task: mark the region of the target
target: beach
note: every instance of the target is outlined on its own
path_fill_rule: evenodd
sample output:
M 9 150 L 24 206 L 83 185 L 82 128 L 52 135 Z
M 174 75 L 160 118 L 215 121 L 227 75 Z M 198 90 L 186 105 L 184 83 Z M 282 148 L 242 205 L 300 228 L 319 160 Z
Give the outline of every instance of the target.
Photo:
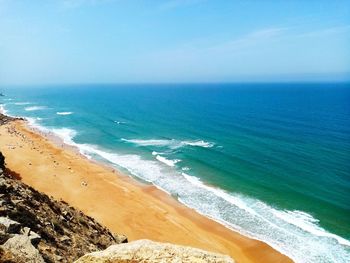
M 140 239 L 145 239 L 191 246 L 229 255 L 238 262 L 292 262 L 288 258 L 264 243 L 244 236 L 232 231 L 218 223 L 203 216 L 181 204 L 165 193 L 153 186 L 141 183 L 105 165 L 94 162 L 81 155 L 71 147 L 66 146 L 57 140 L 53 140 L 28 127 L 25 121 L 15 121 L 8 124 L 0 126 L 0 147 L 6 158 L 7 167 L 25 183 L 36 189 L 65 202 L 89 215 L 114 232 L 126 235 L 130 241 Z

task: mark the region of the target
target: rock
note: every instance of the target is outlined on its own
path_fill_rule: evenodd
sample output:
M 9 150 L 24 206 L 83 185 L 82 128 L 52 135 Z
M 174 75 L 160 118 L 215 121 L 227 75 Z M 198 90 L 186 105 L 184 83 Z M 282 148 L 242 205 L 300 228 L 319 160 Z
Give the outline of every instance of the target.
M 24 259 L 21 260 L 10 252 L 10 251 L 5 250 L 0 247 L 0 262 L 13 263 L 26 263 L 26 260 Z
M 17 222 L 8 218 L 4 217 L 0 217 L 0 225 L 3 225 L 5 228 L 7 233 L 19 233 L 21 228 L 21 227 L 20 223 Z
M 4 125 L 12 121 L 19 120 L 25 120 L 22 118 L 16 118 L 4 115 L 5 114 L 0 113 L 0 125 Z
M 78 259 L 75 263 L 122 263 L 141 262 L 164 263 L 174 262 L 178 263 L 235 263 L 230 257 L 219 254 L 204 251 L 199 249 L 165 243 L 160 243 L 147 240 L 139 240 L 125 244 L 113 245 L 103 251 L 90 253 Z
M 109 230 L 102 226 L 92 218 L 85 215 L 80 211 L 75 209 L 64 202 L 55 200 L 15 179 L 5 170 L 0 176 L 0 245 L 4 244 L 16 234 L 21 234 L 27 237 L 31 243 L 39 252 L 46 262 L 73 262 L 85 254 L 91 252 L 105 249 L 109 246 L 127 240 L 125 236 L 113 235 Z M 0 262 L 23 262 L 27 260 L 22 260 L 9 250 L 3 250 L 4 259 L 0 254 Z
M 35 246 L 37 246 L 39 243 L 41 239 L 40 235 L 39 235 L 36 233 L 30 230 L 30 228 L 26 227 L 24 227 L 22 231 L 24 236 L 25 235 L 28 236 L 31 241 L 31 243 Z
M 67 236 L 65 235 L 63 236 L 59 239 L 61 243 L 65 244 L 69 244 L 69 243 L 71 239 Z
M 29 236 L 23 235 L 15 235 L 15 236 L 7 240 L 6 243 L 1 246 L 1 247 L 4 251 L 8 251 L 14 255 L 18 261 L 23 260 L 23 262 L 34 263 L 44 263 L 44 261 L 38 250 L 32 245 Z
M 126 236 L 124 235 L 117 234 L 113 234 L 113 236 L 116 241 L 116 243 L 120 244 L 121 243 L 128 243 L 128 240 Z
M 0 169 L 4 170 L 3 169 L 5 168 L 5 159 L 4 155 L 0 152 Z
M 2 244 L 6 242 L 11 236 L 12 235 L 8 234 L 6 230 L 7 230 L 5 226 L 1 224 L 0 225 L 0 244 Z

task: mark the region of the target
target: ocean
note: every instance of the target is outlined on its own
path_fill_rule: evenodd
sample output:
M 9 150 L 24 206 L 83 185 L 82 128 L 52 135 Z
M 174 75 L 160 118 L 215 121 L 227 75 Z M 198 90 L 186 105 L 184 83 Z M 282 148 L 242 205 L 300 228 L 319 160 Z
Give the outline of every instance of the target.
M 1 109 L 10 115 L 27 117 L 31 125 L 42 130 L 56 134 L 66 143 L 78 147 L 81 153 L 90 158 L 104 162 L 145 183 L 155 185 L 182 203 L 240 233 L 265 242 L 298 262 L 350 262 L 350 83 L 266 83 L 262 84 L 151 84 L 24 86 L 1 87 L 0 91 L 7 95 L 0 98 Z

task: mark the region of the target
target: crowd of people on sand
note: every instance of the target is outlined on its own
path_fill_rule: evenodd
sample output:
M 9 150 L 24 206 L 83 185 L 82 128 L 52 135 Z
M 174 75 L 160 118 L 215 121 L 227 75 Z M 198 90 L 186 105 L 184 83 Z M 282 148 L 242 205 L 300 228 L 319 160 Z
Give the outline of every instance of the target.
M 15 136 L 21 140 L 22 142 L 27 144 L 31 150 L 34 150 L 40 153 L 41 155 L 44 154 L 44 150 L 43 152 L 38 145 L 36 145 L 34 141 L 17 129 L 16 128 L 14 124 L 12 124 L 6 127 L 6 131 L 11 137 Z M 23 144 L 17 141 L 15 144 L 9 144 L 5 145 L 9 150 L 13 150 L 17 148 L 17 147 L 22 148 L 23 148 Z M 51 158 L 53 162 L 55 167 L 56 167 L 60 165 L 58 161 L 56 161 L 56 160 L 53 153 L 49 153 L 49 158 Z M 85 187 L 89 184 L 84 180 L 81 181 L 81 186 Z M 51 135 L 49 134 L 43 134 L 42 132 L 38 131 L 35 130 L 36 133 L 37 131 L 40 135 L 45 136 Z M 68 170 L 72 173 L 74 173 L 74 170 L 70 167 L 68 167 Z M 28 165 L 32 165 L 31 161 L 30 163 L 29 161 Z M 33 131 L 34 131 L 34 129 L 29 129 Z M 62 144 L 62 147 L 64 147 L 64 144 Z

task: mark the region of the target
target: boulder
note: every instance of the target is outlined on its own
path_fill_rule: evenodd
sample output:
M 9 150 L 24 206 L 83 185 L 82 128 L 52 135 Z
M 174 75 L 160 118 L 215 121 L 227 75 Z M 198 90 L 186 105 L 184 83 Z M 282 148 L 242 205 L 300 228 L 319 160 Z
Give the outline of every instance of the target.
M 32 244 L 36 247 L 40 241 L 41 240 L 41 236 L 36 233 L 32 231 L 31 230 L 30 228 L 26 227 L 24 227 L 22 231 L 23 235 L 24 235 L 28 236 Z
M 128 240 L 126 236 L 122 234 L 113 233 L 113 237 L 116 241 L 117 244 L 124 243 L 128 243 Z
M 29 237 L 30 236 L 24 235 L 16 235 L 6 241 L 1 247 L 2 250 L 12 254 L 18 261 L 30 263 L 44 263 L 44 261 L 38 250 L 33 246 Z
M 20 223 L 17 222 L 6 217 L 0 217 L 0 225 L 3 225 L 5 228 L 7 233 L 19 233 L 21 228 L 21 227 Z
M 194 248 L 164 243 L 155 242 L 148 240 L 139 240 L 133 242 L 111 246 L 103 251 L 86 254 L 74 263 L 132 263 L 141 262 L 164 263 L 174 262 L 178 263 L 235 263 L 230 257 L 223 255 Z

